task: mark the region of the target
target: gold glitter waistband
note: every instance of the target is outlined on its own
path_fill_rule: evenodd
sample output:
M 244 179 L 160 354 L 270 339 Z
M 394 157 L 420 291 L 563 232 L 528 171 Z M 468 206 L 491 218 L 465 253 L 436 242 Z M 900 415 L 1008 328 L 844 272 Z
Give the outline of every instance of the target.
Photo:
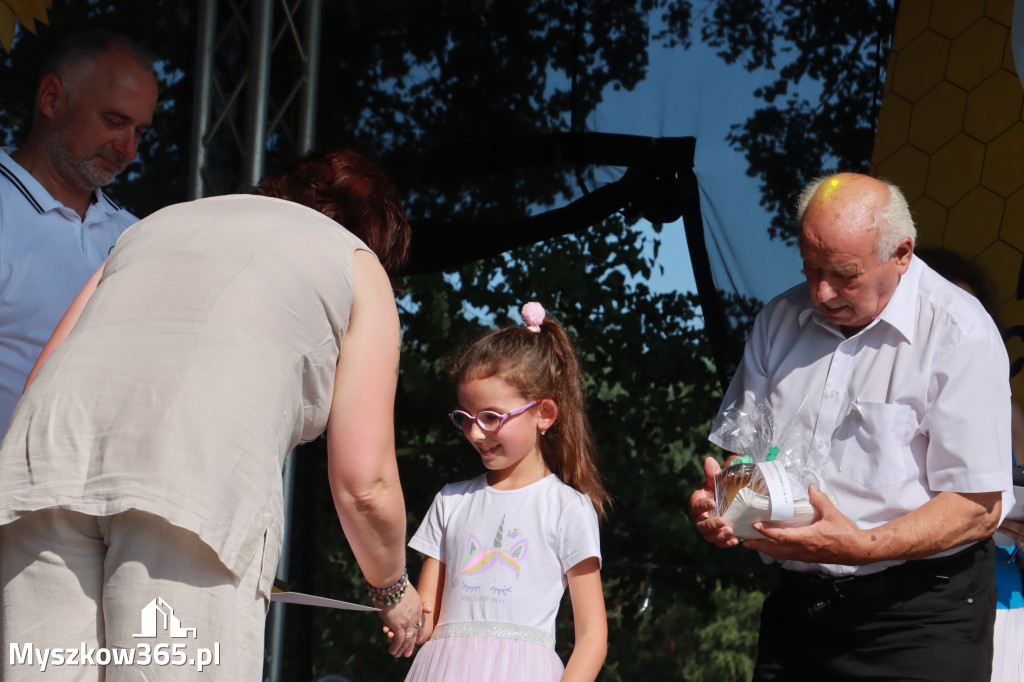
M 431 639 L 437 638 L 467 636 L 485 636 L 517 639 L 535 643 L 554 649 L 555 637 L 548 632 L 537 628 L 521 624 L 487 621 L 471 621 L 469 622 L 452 622 L 439 624 L 434 630 Z

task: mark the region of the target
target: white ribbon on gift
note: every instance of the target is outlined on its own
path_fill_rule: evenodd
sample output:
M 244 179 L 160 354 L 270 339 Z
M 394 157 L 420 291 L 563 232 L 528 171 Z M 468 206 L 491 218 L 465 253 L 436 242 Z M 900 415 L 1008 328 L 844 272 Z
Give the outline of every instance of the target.
M 794 498 L 789 477 L 782 463 L 777 460 L 760 462 L 757 465 L 768 488 L 771 505 L 770 521 L 791 521 L 794 517 Z

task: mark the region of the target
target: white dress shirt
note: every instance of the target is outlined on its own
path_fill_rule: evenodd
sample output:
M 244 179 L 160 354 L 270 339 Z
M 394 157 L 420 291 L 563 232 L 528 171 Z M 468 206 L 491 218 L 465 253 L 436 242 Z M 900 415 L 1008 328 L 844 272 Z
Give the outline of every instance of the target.
M 810 457 L 818 461 L 827 490 L 835 498 L 839 510 L 862 529 L 875 527 L 905 515 L 944 491 L 966 493 L 1003 492 L 1003 515 L 1012 508 L 1009 365 L 1006 351 L 994 322 L 976 299 L 941 277 L 915 256 L 887 305 L 872 323 L 849 339 L 811 303 L 805 283 L 774 298 L 757 316 L 742 361 L 722 403 L 723 410 L 734 404 L 750 414 L 761 400 L 771 405 L 777 429 L 799 433 L 806 441 Z M 900 562 L 882 562 L 860 567 L 783 561 L 785 569 L 834 575 L 869 574 Z M 717 424 L 709 439 L 731 452 L 743 452 L 741 444 Z

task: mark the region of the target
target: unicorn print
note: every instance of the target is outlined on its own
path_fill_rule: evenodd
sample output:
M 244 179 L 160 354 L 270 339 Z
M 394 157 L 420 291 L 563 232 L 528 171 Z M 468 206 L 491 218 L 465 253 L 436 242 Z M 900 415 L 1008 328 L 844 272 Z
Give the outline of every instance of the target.
M 494 546 L 485 548 L 475 535 L 470 535 L 467 544 L 468 557 L 458 575 L 457 582 L 465 594 L 499 597 L 509 596 L 522 570 L 521 560 L 525 556 L 529 541 L 525 538 L 516 542 L 506 550 L 502 549 L 502 542 L 504 518 L 503 516 L 494 541 Z

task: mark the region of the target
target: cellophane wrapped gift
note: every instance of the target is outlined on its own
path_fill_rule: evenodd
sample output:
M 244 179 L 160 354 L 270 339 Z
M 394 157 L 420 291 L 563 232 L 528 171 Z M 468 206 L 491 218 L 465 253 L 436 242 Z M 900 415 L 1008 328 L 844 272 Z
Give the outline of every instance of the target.
M 719 415 L 715 428 L 724 438 L 739 446 L 736 450 L 741 456 L 715 476 L 716 515 L 723 517 L 738 538 L 747 539 L 764 537 L 751 526 L 755 521 L 763 521 L 786 527 L 806 526 L 813 521 L 815 512 L 807 497 L 809 484 L 813 483 L 828 494 L 819 472 L 823 463 L 810 457 L 810 438 L 793 428 L 781 428 L 776 424 L 770 405 L 761 402 L 750 415 L 735 407 L 728 408 Z

